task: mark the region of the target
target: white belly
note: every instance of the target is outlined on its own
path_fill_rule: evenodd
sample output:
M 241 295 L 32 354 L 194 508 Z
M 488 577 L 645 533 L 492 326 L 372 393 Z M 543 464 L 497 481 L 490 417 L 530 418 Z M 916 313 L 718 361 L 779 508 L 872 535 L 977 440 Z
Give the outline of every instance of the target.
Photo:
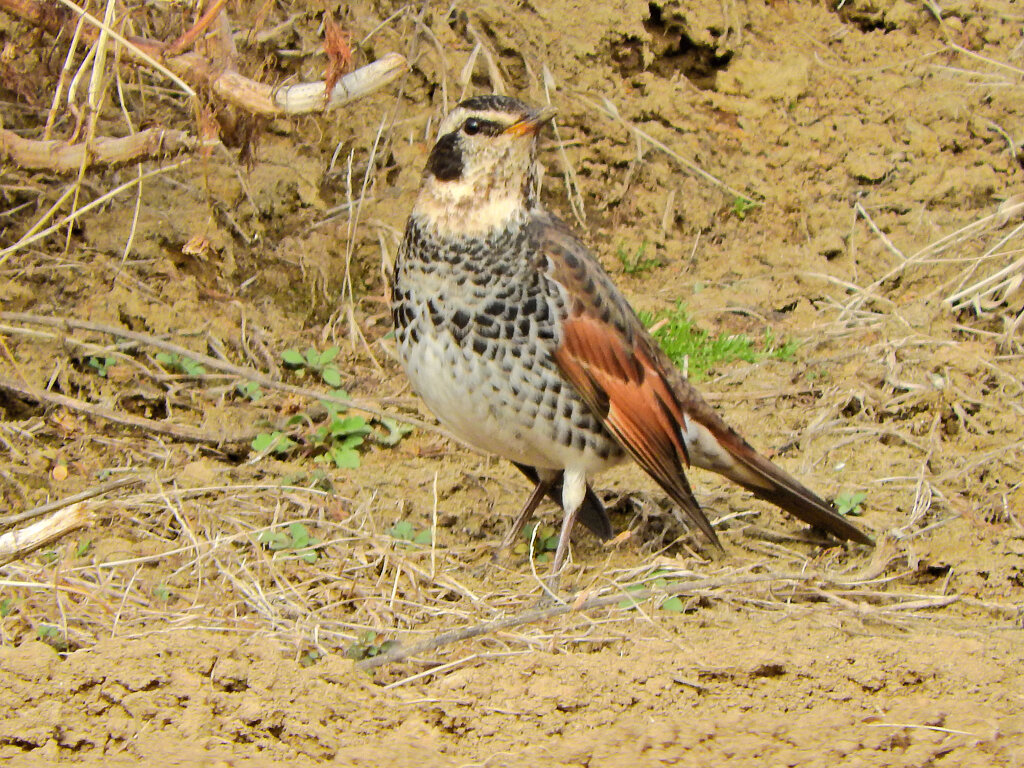
M 484 452 L 538 468 L 557 469 L 574 468 L 587 474 L 595 473 L 621 461 L 621 452 L 596 449 L 590 445 L 567 445 L 557 439 L 558 425 L 536 406 L 541 398 L 530 370 L 517 366 L 510 372 L 503 370 L 499 362 L 485 360 L 452 342 L 442 343 L 435 337 L 425 334 L 413 345 L 408 339 L 401 350 L 408 376 L 414 388 L 442 424 L 463 440 Z

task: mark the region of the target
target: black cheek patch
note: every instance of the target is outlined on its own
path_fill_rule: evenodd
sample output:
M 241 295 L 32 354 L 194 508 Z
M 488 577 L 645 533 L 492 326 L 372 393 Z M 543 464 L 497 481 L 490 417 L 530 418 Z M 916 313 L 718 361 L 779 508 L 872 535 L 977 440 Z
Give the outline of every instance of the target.
M 463 172 L 463 159 L 461 149 L 459 145 L 459 136 L 457 132 L 452 132 L 440 138 L 430 153 L 426 167 L 433 176 L 440 181 L 452 181 L 461 177 Z

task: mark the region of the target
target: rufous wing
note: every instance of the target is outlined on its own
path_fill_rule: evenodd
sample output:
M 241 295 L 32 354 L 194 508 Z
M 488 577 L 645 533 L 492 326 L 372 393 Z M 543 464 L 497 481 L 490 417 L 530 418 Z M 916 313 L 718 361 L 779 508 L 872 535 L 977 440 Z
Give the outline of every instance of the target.
M 563 325 L 561 342 L 555 353 L 556 361 L 562 371 L 620 444 L 670 496 L 713 544 L 722 549 L 717 535 L 694 497 L 684 472 L 684 465 L 689 463 L 678 425 L 681 416 L 674 398 L 662 379 L 650 366 L 651 362 L 641 350 L 628 348 L 624 337 L 612 327 L 587 314 L 578 314 L 567 319 Z

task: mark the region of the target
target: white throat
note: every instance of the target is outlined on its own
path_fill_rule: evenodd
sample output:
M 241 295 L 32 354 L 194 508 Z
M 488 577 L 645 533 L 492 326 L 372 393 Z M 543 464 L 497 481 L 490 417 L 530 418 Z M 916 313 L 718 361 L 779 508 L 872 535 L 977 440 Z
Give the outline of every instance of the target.
M 487 186 L 481 179 L 463 178 L 444 182 L 428 177 L 421 189 L 413 209 L 413 213 L 432 224 L 440 234 L 450 234 L 458 236 L 480 235 L 503 227 L 509 222 L 522 214 L 523 203 L 519 190 L 509 186 Z

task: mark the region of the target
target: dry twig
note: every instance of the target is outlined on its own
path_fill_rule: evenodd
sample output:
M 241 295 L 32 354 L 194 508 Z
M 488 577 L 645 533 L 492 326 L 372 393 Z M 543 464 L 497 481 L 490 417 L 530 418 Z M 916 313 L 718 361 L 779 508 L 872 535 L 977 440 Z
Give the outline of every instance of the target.
M 386 417 L 455 439 L 447 432 L 434 425 L 412 417 L 384 411 L 381 407 L 363 400 L 345 399 L 332 394 L 287 384 L 276 380 L 254 369 L 238 366 L 149 335 L 111 326 L 69 318 L 56 317 L 14 312 L 0 312 L 0 320 L 32 324 L 58 328 L 87 330 L 133 341 L 191 359 L 205 366 L 279 391 L 338 404 L 382 418 Z
M 176 154 L 183 151 L 193 151 L 200 145 L 196 138 L 182 131 L 158 128 L 147 129 L 123 138 L 100 137 L 91 142 L 73 144 L 58 140 L 35 140 L 22 138 L 12 131 L 0 128 L 0 161 L 9 160 L 24 168 L 52 170 L 61 173 L 78 171 L 85 162 L 91 165 L 116 165 L 144 158 L 162 157 Z
M 304 83 L 276 88 L 251 79 L 228 67 L 220 66 L 197 53 L 191 52 L 167 56 L 172 50 L 182 46 L 181 39 L 170 44 L 138 37 L 125 38 L 110 29 L 110 34 L 121 45 L 128 60 L 152 66 L 183 85 L 185 81 L 196 87 L 205 87 L 227 102 L 253 114 L 267 116 L 296 115 L 336 108 L 367 95 L 391 83 L 409 69 L 405 58 L 397 53 L 386 54 L 376 61 L 340 78 L 325 101 L 325 81 Z M 33 0 L 0 0 L 0 8 L 55 35 L 62 33 L 72 36 L 80 16 L 92 26 L 82 32 L 87 42 L 95 42 L 104 26 L 102 22 L 71 3 L 66 3 L 75 11 L 67 13 Z M 186 93 L 193 94 L 192 88 L 185 86 Z
M 179 441 L 206 444 L 216 446 L 247 444 L 256 436 L 256 431 L 238 435 L 224 435 L 214 432 L 206 432 L 193 427 L 162 422 L 107 408 L 53 392 L 18 383 L 0 376 L 0 389 L 33 402 L 53 405 L 91 417 L 119 424 L 152 433 L 165 435 Z
M 46 503 L 19 513 L 0 518 L 0 526 L 4 527 L 16 524 L 63 508 L 110 492 L 117 489 L 143 482 L 142 478 L 134 477 L 127 477 L 105 483 L 72 496 Z
M 746 584 L 776 582 L 810 582 L 814 577 L 808 574 L 768 574 L 759 576 L 717 577 L 670 584 L 658 589 L 645 589 L 590 598 L 579 603 L 568 603 L 527 611 L 523 613 L 457 630 L 443 633 L 431 639 L 406 648 L 400 647 L 386 653 L 358 661 L 357 668 L 368 670 L 387 664 L 398 662 L 464 640 L 528 624 L 538 623 L 567 614 L 599 609 L 619 605 L 624 599 L 639 603 L 656 596 L 666 597 L 697 593 L 717 588 Z
M 73 530 L 90 524 L 95 513 L 83 506 L 83 502 L 77 502 L 58 511 L 49 517 L 18 530 L 10 531 L 0 536 L 0 566 L 8 563 L 26 554 L 59 538 Z

